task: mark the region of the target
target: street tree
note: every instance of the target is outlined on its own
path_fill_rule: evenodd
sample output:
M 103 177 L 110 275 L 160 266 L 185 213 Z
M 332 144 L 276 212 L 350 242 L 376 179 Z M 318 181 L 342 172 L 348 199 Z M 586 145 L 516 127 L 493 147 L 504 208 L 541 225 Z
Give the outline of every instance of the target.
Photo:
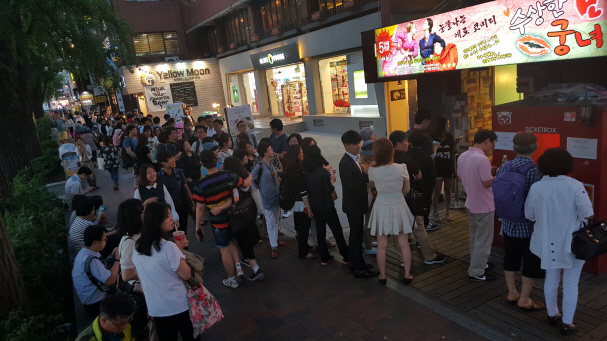
M 0 199 L 10 196 L 10 183 L 18 171 L 28 166 L 31 160 L 41 155 L 40 143 L 37 136 L 34 117 L 43 115 L 42 106 L 48 87 L 52 86 L 58 71 L 67 70 L 76 77 L 90 78 L 95 82 L 102 80 L 112 88 L 120 85 L 120 75 L 108 61 L 114 59 L 118 64 L 129 65 L 137 64 L 132 38 L 136 33 L 126 21 L 115 13 L 110 0 L 2 0 L 0 14 Z M 11 245 L 2 241 L 0 255 L 8 260 L 0 263 L 0 272 L 8 276 L 2 278 L 9 292 L 22 292 L 20 277 L 10 250 L 4 250 Z M 18 297 L 4 305 L 7 310 L 24 307 L 24 300 Z M 5 238 L 4 224 L 0 218 L 0 240 Z

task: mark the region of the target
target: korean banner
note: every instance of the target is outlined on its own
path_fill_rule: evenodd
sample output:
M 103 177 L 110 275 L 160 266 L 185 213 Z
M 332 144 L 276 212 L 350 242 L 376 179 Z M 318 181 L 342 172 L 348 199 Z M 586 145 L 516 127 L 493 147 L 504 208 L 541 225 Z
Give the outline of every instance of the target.
M 166 104 L 166 113 L 176 120 L 176 122 L 181 122 L 184 117 L 186 116 L 182 108 L 182 103 L 179 102 L 175 103 Z
M 232 136 L 235 136 L 239 134 L 237 127 L 238 122 L 243 121 L 247 124 L 249 133 L 254 131 L 254 127 L 251 109 L 249 105 L 243 105 L 227 108 L 225 109 L 229 131 Z
M 375 53 L 379 79 L 403 75 L 511 64 L 604 56 L 607 55 L 607 47 L 603 47 L 603 41 L 607 38 L 602 31 L 607 29 L 607 6 L 604 0 L 499 0 L 375 30 Z

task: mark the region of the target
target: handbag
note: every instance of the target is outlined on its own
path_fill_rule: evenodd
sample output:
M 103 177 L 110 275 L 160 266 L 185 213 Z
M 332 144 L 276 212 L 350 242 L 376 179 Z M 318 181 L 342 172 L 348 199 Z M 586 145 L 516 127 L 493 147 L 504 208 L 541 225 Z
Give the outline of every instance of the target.
M 607 253 L 607 221 L 601 221 L 587 225 L 584 222 L 584 226 L 579 230 L 573 233 L 572 238 L 572 251 L 575 255 L 576 259 L 585 260 L 589 260 L 599 255 Z
M 97 157 L 99 158 L 97 159 L 98 165 L 98 169 L 101 170 L 105 170 L 105 162 L 104 158 Z
M 425 216 L 425 208 L 423 194 L 414 190 L 410 190 L 410 192 L 404 195 L 405 200 L 411 212 L 415 216 Z
M 189 307 L 189 313 L 194 331 L 193 336 L 195 339 L 219 321 L 224 318 L 224 316 L 217 300 L 202 284 L 192 287 L 186 280 L 185 284 L 187 292 L 187 296 Z
M 230 218 L 230 227 L 234 233 L 238 232 L 244 228 L 254 223 L 257 215 L 257 210 L 256 205 L 250 194 L 248 194 L 238 189 L 240 196 L 240 200 L 232 207 L 228 213 Z

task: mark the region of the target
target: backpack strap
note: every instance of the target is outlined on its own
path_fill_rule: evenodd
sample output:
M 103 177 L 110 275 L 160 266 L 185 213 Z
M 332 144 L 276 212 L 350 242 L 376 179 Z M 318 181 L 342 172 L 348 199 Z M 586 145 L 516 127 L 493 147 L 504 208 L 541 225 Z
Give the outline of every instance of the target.
M 110 292 L 108 291 L 103 289 L 100 285 L 100 281 L 92 275 L 91 269 L 90 268 L 90 264 L 93 259 L 97 259 L 101 261 L 100 258 L 92 256 L 87 256 L 87 257 L 84 264 L 84 269 L 85 273 L 89 279 L 100 291 L 105 292 Z
M 518 171 L 522 174 L 525 174 L 532 169 L 537 167 L 537 166 L 534 162 L 530 162 L 520 167 Z

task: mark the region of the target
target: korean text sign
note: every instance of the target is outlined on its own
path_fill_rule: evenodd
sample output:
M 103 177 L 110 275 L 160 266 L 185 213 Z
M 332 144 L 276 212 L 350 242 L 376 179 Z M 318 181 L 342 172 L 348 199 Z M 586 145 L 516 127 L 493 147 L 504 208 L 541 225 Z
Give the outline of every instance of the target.
M 607 21 L 607 2 L 603 0 L 499 0 L 375 30 L 375 54 L 379 79 L 403 75 L 511 64 L 604 56 L 607 55 L 607 47 L 603 46 L 606 39 Z

